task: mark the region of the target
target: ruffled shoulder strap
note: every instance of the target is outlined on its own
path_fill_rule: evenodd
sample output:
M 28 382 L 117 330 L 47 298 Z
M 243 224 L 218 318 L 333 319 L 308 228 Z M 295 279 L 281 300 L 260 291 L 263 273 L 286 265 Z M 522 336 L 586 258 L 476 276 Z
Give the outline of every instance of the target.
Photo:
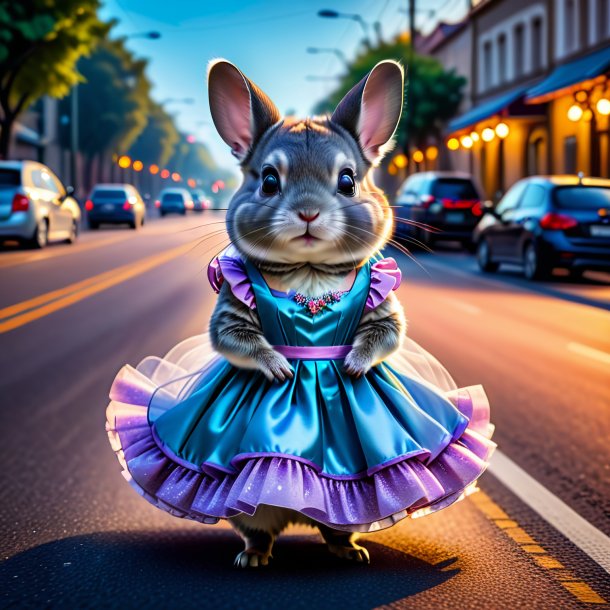
M 388 257 L 375 262 L 371 264 L 370 273 L 370 286 L 365 308 L 365 312 L 371 311 L 381 304 L 388 296 L 391 292 L 397 289 L 400 285 L 402 277 L 401 271 L 397 263 L 394 258 Z
M 207 274 L 210 283 L 215 292 L 219 293 L 222 285 L 226 281 L 229 285 L 234 296 L 251 309 L 256 309 L 255 297 L 250 278 L 247 273 L 246 265 L 234 248 L 229 248 L 212 260 L 208 267 Z

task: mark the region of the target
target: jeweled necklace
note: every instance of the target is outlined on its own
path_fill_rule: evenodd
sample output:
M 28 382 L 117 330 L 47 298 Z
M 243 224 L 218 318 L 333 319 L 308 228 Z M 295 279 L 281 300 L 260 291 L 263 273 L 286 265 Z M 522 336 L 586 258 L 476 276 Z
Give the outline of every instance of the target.
M 294 300 L 306 310 L 309 314 L 313 316 L 325 310 L 330 304 L 339 302 L 346 291 L 330 291 L 320 295 L 322 296 L 313 297 L 300 293 L 296 293 L 293 297 Z

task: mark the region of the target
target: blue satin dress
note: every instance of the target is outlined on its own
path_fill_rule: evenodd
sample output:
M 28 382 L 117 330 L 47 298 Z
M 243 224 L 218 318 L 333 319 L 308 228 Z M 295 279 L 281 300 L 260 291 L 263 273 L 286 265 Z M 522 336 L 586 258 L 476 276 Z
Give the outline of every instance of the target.
M 468 418 L 441 392 L 401 374 L 386 363 L 377 364 L 362 378 L 354 378 L 344 371 L 343 360 L 291 360 L 295 377 L 282 382 L 270 382 L 261 372 L 236 368 L 224 359 L 219 359 L 208 368 L 188 397 L 152 422 L 156 441 L 181 464 L 204 470 L 237 473 L 243 461 L 266 456 L 287 457 L 307 464 L 323 475 L 338 479 L 350 479 L 370 475 L 393 463 L 415 457 L 424 464 L 433 461 L 442 450 L 461 436 L 468 424 Z M 271 290 L 256 267 L 249 263 L 245 264 L 264 335 L 271 345 L 310 346 L 351 345 L 370 290 L 371 266 L 369 261 L 359 269 L 351 290 L 314 317 L 289 295 Z

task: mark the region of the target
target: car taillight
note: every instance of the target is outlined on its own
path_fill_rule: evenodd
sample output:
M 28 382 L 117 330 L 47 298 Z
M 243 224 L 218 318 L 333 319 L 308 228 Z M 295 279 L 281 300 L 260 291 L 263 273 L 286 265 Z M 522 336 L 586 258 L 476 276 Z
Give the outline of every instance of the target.
M 161 206 L 161 202 L 160 200 L 156 200 L 155 202 L 155 206 L 156 208 L 160 208 Z
M 21 212 L 28 211 L 30 202 L 28 197 L 24 194 L 16 193 L 12 201 L 12 205 L 11 212 Z
M 541 228 L 551 230 L 566 230 L 574 227 L 578 225 L 578 221 L 575 219 L 567 215 L 556 213 L 547 213 L 539 221 Z
M 127 200 L 126 200 L 123 205 L 123 209 L 127 211 L 131 209 L 131 205 L 129 201 Z
M 435 197 L 431 195 L 424 195 L 420 196 L 420 201 L 423 207 L 427 209 L 435 200 Z
M 476 201 L 472 207 L 471 210 L 472 214 L 478 217 L 482 216 L 483 212 L 483 209 L 480 201 Z
M 89 199 L 85 203 L 85 207 L 86 211 L 90 211 L 93 210 L 94 206 L 94 205 L 93 201 Z

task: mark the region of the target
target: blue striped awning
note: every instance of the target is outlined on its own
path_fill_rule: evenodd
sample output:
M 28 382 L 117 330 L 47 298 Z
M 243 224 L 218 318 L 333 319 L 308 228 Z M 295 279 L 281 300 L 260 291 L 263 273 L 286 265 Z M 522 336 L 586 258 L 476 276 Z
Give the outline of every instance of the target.
M 541 101 L 547 96 L 560 90 L 565 89 L 584 81 L 592 79 L 606 72 L 610 67 L 610 45 L 599 50 L 559 66 L 554 69 L 549 76 L 538 84 L 528 90 L 525 101 L 529 103 L 535 103 Z
M 471 109 L 462 115 L 452 120 L 448 125 L 448 131 L 451 132 L 459 131 L 500 113 L 522 97 L 528 89 L 521 87 L 493 98 Z

